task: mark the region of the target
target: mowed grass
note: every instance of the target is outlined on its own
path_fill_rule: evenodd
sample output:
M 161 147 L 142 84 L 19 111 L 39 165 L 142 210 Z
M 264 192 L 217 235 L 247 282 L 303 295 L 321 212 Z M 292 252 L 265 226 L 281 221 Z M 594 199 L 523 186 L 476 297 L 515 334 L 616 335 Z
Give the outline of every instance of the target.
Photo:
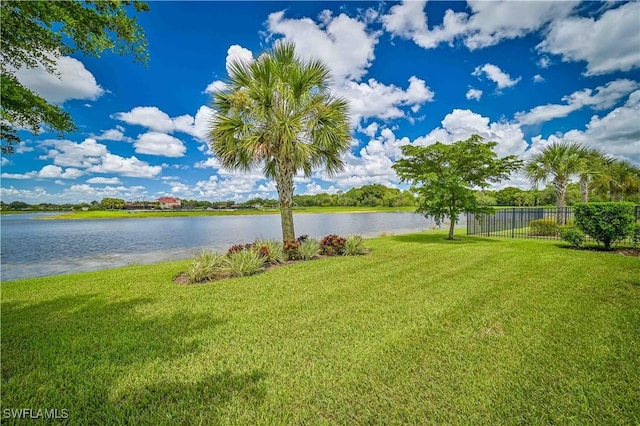
M 46 278 L 2 283 L 2 408 L 67 408 L 72 424 L 379 424 L 639 424 L 640 413 L 640 259 L 611 253 L 565 249 L 559 242 L 461 237 L 457 242 L 444 241 L 445 234 L 438 232 L 385 237 L 367 241 L 372 250 L 367 256 L 329 258 L 277 268 L 257 276 L 192 286 L 176 286 L 171 279 L 188 266 L 186 261 Z

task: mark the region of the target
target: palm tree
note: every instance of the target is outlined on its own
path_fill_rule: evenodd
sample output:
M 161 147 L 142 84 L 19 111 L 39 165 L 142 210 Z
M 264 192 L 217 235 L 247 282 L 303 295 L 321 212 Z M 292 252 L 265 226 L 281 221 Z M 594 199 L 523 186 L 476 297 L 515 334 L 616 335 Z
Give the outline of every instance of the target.
M 595 148 L 585 148 L 582 159 L 582 163 L 579 174 L 581 197 L 581 202 L 586 203 L 589 199 L 589 193 L 593 178 L 603 174 L 605 170 L 613 161 L 612 159 L 605 154 L 602 150 Z
M 280 204 L 283 241 L 295 240 L 292 208 L 294 188 L 294 175 L 301 171 L 309 178 L 313 170 L 324 167 L 329 175 L 334 175 L 343 169 L 344 165 L 341 155 L 350 149 L 350 131 L 347 100 L 332 96 L 329 90 L 330 73 L 327 66 L 319 60 L 304 61 L 296 55 L 294 43 L 278 41 L 272 49 L 253 61 L 236 60 L 232 63 L 226 88 L 213 94 L 214 114 L 209 139 L 212 149 L 224 168 L 235 171 L 248 171 L 260 165 L 266 177 L 275 179 Z
M 610 161 L 606 168 L 596 181 L 597 188 L 603 192 L 607 199 L 617 201 L 622 201 L 627 197 L 636 195 L 640 195 L 640 168 L 627 161 L 621 160 Z
M 564 212 L 566 204 L 565 200 L 567 187 L 570 182 L 572 176 L 578 175 L 583 169 L 587 150 L 581 145 L 577 143 L 559 142 L 555 142 L 542 149 L 542 151 L 534 156 L 526 163 L 525 172 L 528 178 L 533 181 L 534 185 L 550 180 L 554 187 L 557 198 L 557 220 L 558 224 L 565 224 L 565 216 Z

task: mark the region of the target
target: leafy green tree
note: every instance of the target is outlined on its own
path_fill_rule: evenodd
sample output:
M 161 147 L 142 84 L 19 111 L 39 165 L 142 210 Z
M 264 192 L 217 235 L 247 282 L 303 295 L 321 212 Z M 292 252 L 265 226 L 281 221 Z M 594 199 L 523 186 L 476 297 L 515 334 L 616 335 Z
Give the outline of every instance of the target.
M 209 137 L 212 149 L 224 167 L 230 170 L 247 171 L 260 165 L 266 177 L 274 179 L 276 183 L 281 213 L 282 233 L 284 241 L 294 240 L 295 236 L 292 210 L 294 187 L 293 176 L 300 171 L 309 178 L 314 169 L 324 167 L 329 174 L 333 175 L 342 170 L 344 165 L 341 155 L 350 149 L 350 133 L 347 101 L 331 95 L 328 87 L 330 75 L 328 67 L 319 60 L 304 61 L 296 55 L 294 43 L 278 41 L 272 50 L 261 55 L 258 59 L 248 62 L 237 60 L 231 64 L 227 88 L 214 94 L 213 101 L 215 112 Z
M 101 202 L 101 207 L 104 209 L 110 210 L 119 209 L 123 209 L 126 207 L 126 203 L 124 200 L 116 198 L 104 198 Z
M 3 155 L 14 152 L 14 145 L 20 141 L 15 128 L 25 128 L 37 135 L 42 128 L 61 133 L 75 130 L 71 116 L 59 106 L 51 104 L 21 84 L 14 73 L 22 67 L 31 68 L 42 66 L 49 74 L 57 74 L 57 58 L 76 52 L 98 57 L 104 50 L 110 50 L 118 54 L 133 54 L 135 61 L 146 62 L 148 58 L 147 45 L 143 31 L 134 18 L 126 15 L 131 5 L 136 12 L 149 11 L 148 5 L 142 2 L 113 0 L 101 1 L 3 1 L 0 10 L 0 76 L 1 80 L 0 135 L 2 141 L 1 150 Z
M 584 160 L 587 155 L 587 150 L 581 145 L 577 143 L 557 142 L 544 147 L 541 152 L 533 156 L 527 163 L 525 167 L 525 172 L 528 178 L 536 185 L 550 180 L 554 187 L 556 193 L 557 217 L 557 223 L 563 225 L 565 217 L 564 210 L 566 206 L 566 191 L 572 177 L 578 175 L 584 168 Z
M 417 212 L 433 218 L 438 225 L 447 217 L 450 221 L 448 239 L 452 240 L 454 236 L 454 227 L 461 214 L 467 212 L 485 212 L 489 209 L 478 205 L 474 189 L 488 187 L 490 183 L 499 182 L 521 167 L 522 161 L 515 156 L 499 158 L 493 149 L 497 144 L 496 142 L 483 142 L 483 138 L 473 134 L 469 139 L 448 145 L 439 142 L 425 147 L 408 145 L 402 147 L 402 153 L 406 158 L 400 159 L 392 166 L 403 182 L 412 182 L 412 190 L 418 194 L 418 205 Z

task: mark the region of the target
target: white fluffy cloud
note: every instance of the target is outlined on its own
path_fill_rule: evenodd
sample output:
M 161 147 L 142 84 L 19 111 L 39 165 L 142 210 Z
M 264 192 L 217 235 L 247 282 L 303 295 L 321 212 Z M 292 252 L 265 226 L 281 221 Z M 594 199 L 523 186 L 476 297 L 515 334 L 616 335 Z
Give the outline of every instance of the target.
M 115 128 L 116 129 L 111 129 L 104 131 L 99 135 L 92 135 L 92 138 L 96 140 L 102 140 L 119 141 L 132 142 L 133 140 L 132 138 L 128 137 L 123 133 L 123 129 Z
M 626 71 L 640 67 L 640 2 L 630 2 L 617 8 L 608 10 L 598 19 L 590 17 L 568 17 L 564 19 L 559 19 L 553 22 L 545 39 L 537 47 L 540 51 L 560 55 L 563 61 L 587 61 L 586 75 L 596 75 L 620 71 Z
M 330 11 L 325 10 L 320 15 L 318 23 L 309 18 L 296 19 L 284 17 L 284 11 L 276 12 L 269 15 L 267 22 L 267 29 L 271 35 L 280 35 L 296 43 L 297 50 L 304 58 L 315 57 L 322 59 L 330 68 L 334 79 L 336 83 L 346 80 L 358 80 L 365 75 L 374 58 L 374 47 L 378 41 L 380 33 L 368 31 L 366 23 L 343 14 L 334 17 Z
M 175 122 L 170 116 L 153 105 L 149 107 L 136 107 L 128 112 L 120 112 L 113 115 L 112 118 L 134 125 L 139 125 L 158 132 L 171 132 L 175 130 Z
M 623 98 L 638 88 L 640 84 L 634 81 L 627 79 L 619 79 L 598 87 L 594 90 L 590 89 L 584 89 L 573 93 L 562 98 L 565 104 L 548 104 L 535 107 L 527 112 L 518 112 L 515 116 L 516 120 L 521 124 L 528 125 L 540 123 L 567 116 L 571 113 L 584 107 L 588 106 L 595 110 L 601 110 L 611 108 Z
M 533 143 L 532 150 L 538 150 L 549 143 L 562 140 L 569 140 L 602 149 L 606 152 L 619 158 L 628 160 L 635 164 L 640 166 L 640 122 L 638 118 L 640 114 L 640 89 L 631 94 L 625 104 L 613 110 L 603 117 L 594 115 L 583 130 L 574 129 L 563 134 L 553 135 L 546 140 L 539 136 L 532 139 Z
M 335 92 L 349 101 L 350 108 L 353 124 L 359 123 L 361 119 L 374 117 L 385 120 L 408 116 L 402 107 L 411 107 L 412 112 L 417 112 L 423 103 L 432 101 L 435 93 L 426 85 L 424 81 L 412 75 L 409 80 L 409 85 L 406 90 L 394 85 L 385 85 L 372 78 L 366 82 L 358 83 L 351 81 L 336 87 Z
M 138 136 L 137 140 L 134 142 L 135 152 L 143 154 L 171 157 L 183 157 L 186 151 L 186 147 L 182 141 L 174 137 L 164 133 L 156 132 L 148 132 Z
M 163 111 L 154 106 L 152 107 L 136 107 L 128 112 L 119 112 L 112 115 L 112 118 L 126 122 L 130 124 L 146 127 L 153 131 L 161 133 L 170 133 L 177 131 L 185 133 L 195 137 L 200 140 L 204 140 L 208 131 L 209 121 L 214 110 L 206 106 L 201 106 L 198 110 L 195 117 L 187 114 L 172 118 Z
M 540 83 L 545 81 L 545 79 L 539 74 L 537 74 L 533 76 L 532 79 L 534 83 Z
M 434 48 L 444 42 L 452 43 L 456 39 L 462 39 L 465 45 L 471 50 L 492 46 L 503 40 L 517 38 L 538 30 L 551 21 L 568 16 L 579 2 L 575 1 L 548 2 L 478 1 L 467 1 L 471 13 L 455 12 L 450 9 L 445 12 L 442 24 L 430 29 L 428 27 L 428 18 L 425 12 L 426 0 L 419 1 L 405 0 L 402 4 L 393 6 L 388 13 L 381 18 L 384 28 L 393 35 L 413 40 L 416 44 L 424 48 Z
M 226 63 L 226 69 L 228 74 L 230 71 L 230 65 L 235 61 L 239 61 L 247 63 L 251 62 L 253 59 L 253 55 L 251 51 L 239 45 L 233 45 L 229 47 L 227 52 Z
M 64 179 L 75 179 L 83 175 L 84 171 L 74 168 L 70 168 L 64 169 L 58 166 L 50 165 L 46 165 L 37 173 L 36 177 L 43 178 L 51 178 L 55 179 L 59 178 Z
M 430 133 L 422 137 L 417 138 L 413 143 L 417 145 L 429 145 L 438 141 L 444 143 L 452 143 L 456 141 L 468 139 L 471 135 L 476 134 L 480 135 L 487 141 L 493 141 L 497 142 L 496 152 L 500 155 L 521 155 L 527 147 L 522 130 L 517 123 L 499 122 L 490 122 L 490 119 L 467 109 L 463 110 L 459 109 L 455 109 L 440 122 L 442 126 L 432 130 Z
M 59 104 L 71 99 L 80 99 L 95 100 L 106 92 L 101 86 L 97 84 L 96 80 L 92 73 L 88 71 L 80 61 L 71 57 L 61 56 L 56 61 L 56 68 L 59 75 L 53 75 L 49 73 L 40 65 L 34 68 L 22 68 L 16 71 L 15 75 L 21 83 L 50 102 Z
M 220 80 L 216 80 L 209 84 L 205 89 L 203 93 L 211 94 L 216 93 L 216 92 L 225 90 L 227 86 L 225 82 Z
M 502 71 L 498 66 L 488 63 L 481 66 L 476 67 L 472 75 L 479 77 L 484 74 L 487 78 L 497 84 L 497 89 L 501 89 L 511 87 L 517 84 L 521 80 L 521 76 L 515 79 L 511 79 L 510 75 Z
M 475 100 L 480 101 L 481 97 L 482 97 L 483 91 L 478 89 L 472 88 L 470 88 L 466 93 L 465 95 L 466 99 L 470 100 L 474 99 Z
M 103 184 L 118 185 L 122 184 L 122 183 L 119 178 L 115 177 L 110 178 L 100 177 L 93 177 L 95 178 L 91 178 L 86 181 L 87 184 Z
M 108 153 L 102 159 L 101 163 L 90 167 L 88 170 L 90 172 L 110 174 L 115 174 L 128 177 L 137 177 L 150 178 L 155 177 L 162 172 L 162 166 L 152 166 L 145 162 L 138 159 L 134 156 L 126 158 L 114 154 Z
M 43 146 L 53 146 L 48 150 L 46 155 L 40 157 L 40 159 L 52 159 L 54 165 L 66 167 L 86 168 L 100 163 L 102 159 L 108 152 L 106 145 L 98 143 L 95 139 L 87 138 L 83 142 L 78 143 L 67 140 L 46 140 L 39 143 Z

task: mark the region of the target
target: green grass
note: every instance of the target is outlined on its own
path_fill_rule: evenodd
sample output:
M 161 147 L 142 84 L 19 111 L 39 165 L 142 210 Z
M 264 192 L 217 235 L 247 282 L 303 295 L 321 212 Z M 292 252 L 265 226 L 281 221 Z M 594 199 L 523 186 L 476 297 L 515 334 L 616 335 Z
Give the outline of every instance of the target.
M 440 232 L 395 236 L 366 240 L 372 251 L 366 256 L 328 258 L 280 267 L 252 277 L 225 280 L 206 285 L 178 286 L 171 279 L 189 265 L 187 261 L 2 283 L 2 408 L 68 408 L 71 424 L 576 424 L 636 424 L 640 423 L 640 258 L 610 253 L 567 249 L 555 241 L 485 239 L 466 236 L 449 243 Z
M 203 216 L 253 215 L 270 214 L 280 214 L 279 209 L 242 209 L 238 210 L 191 211 L 183 211 L 179 210 L 155 211 L 98 210 L 96 211 L 77 211 L 39 217 L 39 219 L 45 220 L 60 219 L 70 220 L 83 219 L 109 219 L 132 218 L 182 217 Z M 414 212 L 416 207 L 346 207 L 302 207 L 294 208 L 294 213 L 360 213 L 383 212 L 394 212 L 398 211 L 407 212 Z

